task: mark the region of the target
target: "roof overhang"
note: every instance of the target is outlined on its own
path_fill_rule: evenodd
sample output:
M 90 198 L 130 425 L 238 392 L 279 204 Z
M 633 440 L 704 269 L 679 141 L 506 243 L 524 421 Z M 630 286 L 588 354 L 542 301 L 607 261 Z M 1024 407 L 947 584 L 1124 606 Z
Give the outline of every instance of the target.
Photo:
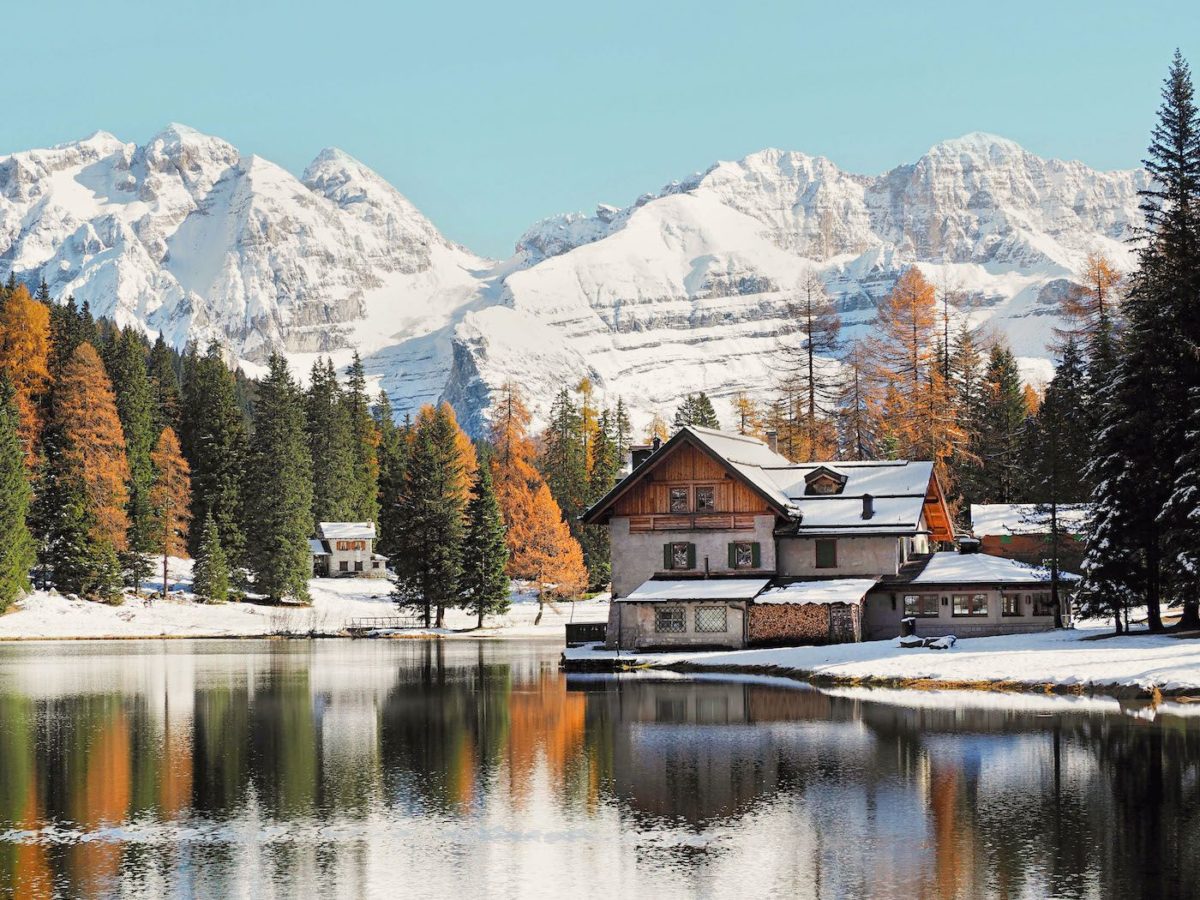
M 625 597 L 617 598 L 612 602 L 644 602 L 731 601 L 752 600 L 770 583 L 770 578 L 715 578 L 713 579 L 663 580 L 649 579 Z
M 789 517 L 789 511 L 768 493 L 738 470 L 736 466 L 699 440 L 694 439 L 687 429 L 683 428 L 679 431 L 648 458 L 581 515 L 580 520 L 584 525 L 600 524 L 613 505 L 630 490 L 665 461 L 675 447 L 685 443 L 700 451 L 720 465 L 735 479 L 753 491 L 780 517 Z

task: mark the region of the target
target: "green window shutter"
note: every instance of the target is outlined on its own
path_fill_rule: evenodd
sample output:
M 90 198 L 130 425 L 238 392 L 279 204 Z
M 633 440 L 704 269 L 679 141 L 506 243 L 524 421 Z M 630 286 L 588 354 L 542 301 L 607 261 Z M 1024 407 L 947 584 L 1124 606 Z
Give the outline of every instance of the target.
M 760 543 L 754 542 L 752 545 L 752 564 L 755 569 L 761 568 L 761 554 Z
M 687 560 L 689 569 L 696 569 L 696 548 L 694 543 L 689 543 L 687 546 Z
M 672 567 L 672 545 L 669 543 L 663 545 L 663 566 L 664 570 L 670 570 Z
M 728 566 L 731 570 L 736 568 L 736 545 L 732 543 L 727 544 L 728 556 Z

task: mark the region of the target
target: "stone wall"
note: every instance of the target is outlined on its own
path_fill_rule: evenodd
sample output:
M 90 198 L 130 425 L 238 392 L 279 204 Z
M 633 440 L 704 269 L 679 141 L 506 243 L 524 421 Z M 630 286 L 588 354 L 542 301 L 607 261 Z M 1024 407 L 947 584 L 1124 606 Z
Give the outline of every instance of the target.
M 857 641 L 861 639 L 860 615 L 857 604 L 753 604 L 750 609 L 748 641 L 752 644 L 763 645 L 823 644 Z M 831 613 L 837 627 L 830 629 Z

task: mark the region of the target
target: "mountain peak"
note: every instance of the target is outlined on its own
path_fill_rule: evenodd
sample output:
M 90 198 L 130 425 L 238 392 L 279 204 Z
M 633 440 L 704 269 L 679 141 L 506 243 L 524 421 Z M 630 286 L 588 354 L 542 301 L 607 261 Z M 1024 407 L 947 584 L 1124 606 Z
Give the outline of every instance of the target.
M 1010 139 L 987 132 L 973 131 L 959 137 L 946 140 L 934 145 L 929 152 L 932 154 L 940 151 L 978 153 L 990 153 L 996 151 L 1011 155 L 1028 153 L 1021 145 Z

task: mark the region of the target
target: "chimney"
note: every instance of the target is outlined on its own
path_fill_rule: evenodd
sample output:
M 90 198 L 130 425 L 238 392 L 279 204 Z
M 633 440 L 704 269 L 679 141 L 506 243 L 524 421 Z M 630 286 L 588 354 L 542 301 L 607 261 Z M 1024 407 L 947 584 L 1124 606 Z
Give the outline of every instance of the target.
M 652 441 L 652 452 L 657 452 L 660 448 L 662 444 L 661 438 L 657 435 L 655 435 Z
M 768 429 L 766 432 L 767 443 L 771 451 L 778 453 L 778 432 L 774 429 Z
M 874 497 L 870 494 L 864 494 L 862 498 L 862 520 L 868 520 L 874 517 Z

